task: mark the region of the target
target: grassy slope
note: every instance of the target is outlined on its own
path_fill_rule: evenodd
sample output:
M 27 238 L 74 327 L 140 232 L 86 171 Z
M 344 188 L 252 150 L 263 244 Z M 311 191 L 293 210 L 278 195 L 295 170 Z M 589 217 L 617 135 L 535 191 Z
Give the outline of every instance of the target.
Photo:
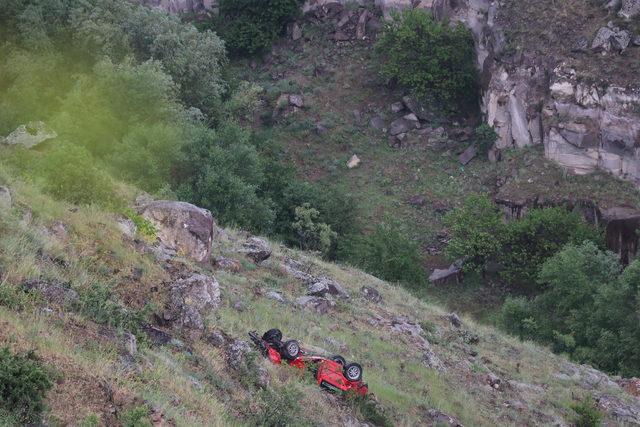
M 242 273 L 215 272 L 222 289 L 222 307 L 207 318 L 208 328 L 221 330 L 234 337 L 245 338 L 246 331 L 280 327 L 286 335 L 361 362 L 372 391 L 395 425 L 413 425 L 428 421 L 427 410 L 435 408 L 455 416 L 465 425 L 544 424 L 571 417 L 570 403 L 587 393 L 622 395 L 620 390 L 601 384 L 587 391 L 582 376 L 562 380 L 554 376 L 568 367 L 566 360 L 532 344 L 519 342 L 465 318 L 463 329 L 453 328 L 441 309 L 418 299 L 406 291 L 351 268 L 322 262 L 313 257 L 276 245 L 273 257 L 258 267 L 236 252 L 245 234 L 228 229 L 217 236 L 214 253 L 242 260 Z M 56 385 L 48 397 L 48 421 L 54 425 L 78 425 L 91 414 L 97 414 L 104 424 L 116 424 L 124 410 L 142 404 L 157 408 L 179 425 L 227 425 L 248 423 L 262 394 L 226 365 L 224 352 L 202 341 L 156 347 L 142 340 L 134 358 L 124 356 L 119 332 L 93 322 L 90 317 L 67 311 L 17 289 L 22 280 L 39 276 L 66 281 L 81 294 L 90 283 L 101 283 L 113 290 L 118 299 L 134 310 L 146 303 L 155 310 L 163 304 L 166 275 L 150 255 L 141 254 L 132 241 L 123 237 L 115 225 L 115 215 L 90 207 L 77 208 L 53 201 L 27 184 L 2 175 L 0 183 L 9 184 L 14 194 L 14 209 L 0 218 L 0 344 L 19 350 L 34 349 L 57 373 Z M 355 410 L 335 397 L 319 390 L 309 377 L 302 377 L 294 370 L 258 361 L 269 373 L 272 392 L 294 387 L 300 392 L 301 423 L 342 425 Z M 292 304 L 281 304 L 263 297 L 264 290 L 277 289 L 290 301 L 305 293 L 304 286 L 286 273 L 280 264 L 287 256 L 306 263 L 314 274 L 331 277 L 343 284 L 352 296 L 326 315 L 305 311 Z M 388 319 L 402 314 L 422 326 L 435 354 L 444 362 L 448 372 L 440 374 L 422 364 L 422 353 L 411 336 L 394 333 L 389 327 L 375 323 L 376 318 Z M 362 299 L 359 289 L 365 284 L 377 288 L 385 300 L 379 305 Z M 492 389 L 487 383 L 489 371 L 503 379 L 499 390 Z M 139 282 L 129 278 L 134 267 L 143 267 L 144 273 Z M 67 233 L 52 234 L 51 229 L 59 221 L 66 225 Z M 468 344 L 471 334 L 478 334 L 478 344 Z M 184 269 L 199 269 L 187 262 Z M 244 309 L 236 309 L 238 300 Z

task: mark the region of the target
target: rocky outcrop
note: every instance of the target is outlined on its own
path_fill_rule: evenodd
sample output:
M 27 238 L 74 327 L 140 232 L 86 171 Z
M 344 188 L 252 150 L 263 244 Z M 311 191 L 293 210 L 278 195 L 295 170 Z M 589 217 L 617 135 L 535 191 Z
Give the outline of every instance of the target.
M 169 201 L 153 201 L 139 208 L 140 214 L 151 222 L 156 228 L 159 241 L 167 248 L 190 257 L 199 262 L 207 262 L 210 258 L 214 223 L 212 215 L 209 211 L 185 202 Z
M 205 16 L 209 14 L 216 14 L 218 10 L 219 2 L 218 0 L 133 0 L 134 2 L 152 7 L 157 7 L 173 14 L 194 14 L 198 16 Z
M 172 322 L 185 333 L 193 338 L 199 337 L 202 333 L 204 329 L 204 317 L 218 307 L 220 303 L 220 286 L 214 277 L 195 273 L 187 277 L 178 280 L 170 286 L 170 300 L 169 305 L 163 316 L 163 320 L 167 322 Z
M 41 143 L 57 137 L 57 133 L 46 125 L 44 122 L 38 121 L 36 122 L 30 122 L 24 125 L 21 125 L 14 131 L 5 138 L 0 138 L 0 142 L 10 145 L 20 145 L 26 148 L 32 148 Z

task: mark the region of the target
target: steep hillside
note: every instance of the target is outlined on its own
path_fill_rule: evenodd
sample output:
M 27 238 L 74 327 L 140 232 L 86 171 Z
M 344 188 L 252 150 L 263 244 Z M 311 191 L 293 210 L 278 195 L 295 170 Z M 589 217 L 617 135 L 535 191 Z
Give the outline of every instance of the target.
M 384 423 L 385 418 L 394 425 L 567 425 L 576 415 L 571 408 L 581 398 L 592 396 L 606 415 L 607 424 L 640 423 L 640 402 L 613 379 L 587 366 L 577 366 L 534 345 L 507 338 L 497 331 L 447 313 L 394 286 L 351 268 L 325 263 L 310 255 L 257 240 L 242 232 L 215 227 L 211 262 L 197 263 L 187 256 L 202 253 L 174 241 L 173 251 L 162 236 L 180 231 L 160 222 L 157 241 L 140 233 L 126 220 L 92 207 L 78 207 L 54 201 L 24 182 L 2 174 L 2 183 L 8 187 L 12 202 L 1 211 L 0 264 L 0 342 L 14 352 L 33 351 L 53 373 L 56 382 L 47 396 L 46 421 L 52 425 L 119 425 L 134 415 L 155 425 L 227 425 L 232 424 L 351 425 Z M 266 362 L 247 343 L 247 331 L 279 327 L 287 336 L 362 363 L 375 404 L 353 402 L 320 390 L 306 373 Z M 349 297 L 326 295 L 307 298 L 308 286 L 323 278 L 337 282 Z M 176 288 L 184 298 L 175 302 Z M 149 207 L 150 199 L 137 201 Z

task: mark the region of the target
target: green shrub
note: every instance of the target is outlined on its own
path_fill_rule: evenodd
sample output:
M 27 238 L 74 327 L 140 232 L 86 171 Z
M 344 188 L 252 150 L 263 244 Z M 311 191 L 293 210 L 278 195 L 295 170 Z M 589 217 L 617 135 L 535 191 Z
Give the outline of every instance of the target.
M 133 209 L 129 208 L 125 208 L 123 212 L 125 216 L 129 219 L 136 225 L 137 231 L 141 235 L 153 241 L 157 238 L 157 231 L 153 223 L 142 216 L 136 213 Z
M 299 15 L 302 3 L 300 0 L 222 0 L 220 6 L 220 16 L 216 23 L 219 30 L 223 37 L 230 52 L 237 55 L 251 55 L 268 49 L 276 38 L 281 35 L 287 23 Z
M 249 420 L 251 425 L 259 425 L 273 427 L 300 426 L 305 426 L 310 424 L 304 417 L 303 410 L 299 403 L 300 391 L 297 386 L 290 384 L 276 387 L 269 387 L 258 392 L 256 397 L 252 399 L 252 403 L 257 406 L 257 412 L 249 413 Z
M 559 207 L 557 208 L 533 209 L 520 219 L 509 223 L 503 228 L 503 232 L 499 237 L 502 247 L 498 259 L 504 268 L 501 272 L 501 276 L 511 284 L 531 284 L 535 283 L 541 264 L 561 249 L 566 243 L 574 243 L 579 244 L 585 241 L 591 241 L 604 247 L 603 234 L 598 228 L 587 223 L 580 215 Z
M 576 404 L 572 405 L 572 409 L 577 413 L 573 420 L 573 424 L 577 427 L 599 427 L 602 425 L 603 415 L 602 411 L 598 407 L 592 396 L 587 396 Z
M 418 287 L 425 283 L 426 277 L 422 262 L 421 252 L 418 243 L 413 240 L 402 226 L 395 222 L 380 223 L 371 234 L 363 236 L 356 236 L 343 243 L 341 258 L 357 266 L 378 277 L 391 282 L 399 282 L 412 287 Z
M 396 15 L 393 21 L 387 24 L 377 43 L 377 50 L 382 57 L 382 74 L 386 77 L 394 80 L 411 91 L 414 95 L 422 100 L 433 98 L 452 109 L 465 104 L 475 104 L 478 96 L 478 81 L 475 60 L 474 42 L 470 31 L 459 23 L 453 26 L 448 22 L 436 22 L 432 17 L 431 12 L 421 9 L 406 10 L 400 15 Z
M 121 330 L 128 331 L 139 336 L 140 335 L 140 325 L 145 319 L 144 313 L 127 308 L 114 299 L 110 290 L 105 286 L 98 284 L 93 284 L 87 289 L 81 292 L 78 305 L 80 313 L 89 318 L 97 323 Z
M 507 297 L 501 308 L 499 316 L 500 323 L 504 330 L 511 334 L 519 337 L 523 339 L 527 339 L 535 337 L 537 333 L 537 325 L 533 311 L 533 305 L 526 297 Z
M 448 256 L 454 260 L 463 259 L 463 268 L 468 271 L 484 272 L 488 262 L 494 258 L 501 248 L 500 240 L 504 227 L 500 213 L 493 202 L 485 195 L 471 195 L 464 201 L 463 206 L 449 213 L 445 218 L 445 223 L 451 232 L 452 238 L 446 249 Z
M 493 146 L 497 140 L 499 136 L 496 132 L 493 127 L 485 123 L 484 122 L 475 129 L 475 143 L 476 147 L 480 153 L 487 153 Z
M 153 425 L 149 417 L 149 409 L 145 406 L 141 405 L 141 406 L 134 407 L 126 410 L 120 416 L 120 421 L 124 427 L 152 427 Z
M 6 346 L 0 349 L 0 419 L 2 419 L 2 411 L 24 423 L 39 423 L 41 416 L 47 391 L 53 386 L 49 373 L 32 352 L 22 355 L 13 354 Z
M 354 393 L 350 393 L 346 395 L 347 401 L 351 406 L 354 411 L 358 414 L 360 419 L 364 420 L 365 422 L 374 426 L 385 427 L 390 427 L 394 425 L 390 418 L 385 414 L 380 405 L 369 396 L 361 396 Z
M 300 248 L 304 250 L 315 250 L 324 254 L 328 253 L 337 238 L 337 234 L 332 230 L 330 226 L 324 223 L 318 222 L 319 210 L 312 208 L 307 202 L 301 206 L 295 208 L 296 220 L 292 225 L 293 230 L 298 234 L 298 240 Z

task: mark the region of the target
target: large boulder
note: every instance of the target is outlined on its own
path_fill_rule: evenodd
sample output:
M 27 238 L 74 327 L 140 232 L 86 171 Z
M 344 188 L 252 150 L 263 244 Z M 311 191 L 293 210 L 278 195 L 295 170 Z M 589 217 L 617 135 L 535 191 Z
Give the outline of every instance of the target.
M 0 142 L 10 145 L 21 145 L 27 148 L 31 148 L 43 142 L 57 137 L 57 133 L 48 127 L 42 121 L 37 121 L 35 122 L 30 122 L 25 125 L 21 125 L 14 131 L 4 139 L 0 138 Z
M 203 316 L 219 307 L 220 303 L 220 285 L 214 277 L 196 273 L 190 276 L 178 280 L 170 286 L 170 303 L 168 309 L 164 314 L 164 320 L 172 322 L 187 333 L 193 337 L 199 336 L 204 329 L 204 325 Z
M 252 236 L 244 242 L 240 251 L 253 260 L 254 262 L 259 263 L 267 259 L 271 256 L 272 250 L 268 242 L 264 239 Z
M 185 202 L 169 201 L 155 201 L 140 207 L 140 214 L 156 226 L 158 239 L 166 247 L 190 257 L 199 262 L 205 262 L 209 260 L 213 236 L 214 220 L 209 211 Z

